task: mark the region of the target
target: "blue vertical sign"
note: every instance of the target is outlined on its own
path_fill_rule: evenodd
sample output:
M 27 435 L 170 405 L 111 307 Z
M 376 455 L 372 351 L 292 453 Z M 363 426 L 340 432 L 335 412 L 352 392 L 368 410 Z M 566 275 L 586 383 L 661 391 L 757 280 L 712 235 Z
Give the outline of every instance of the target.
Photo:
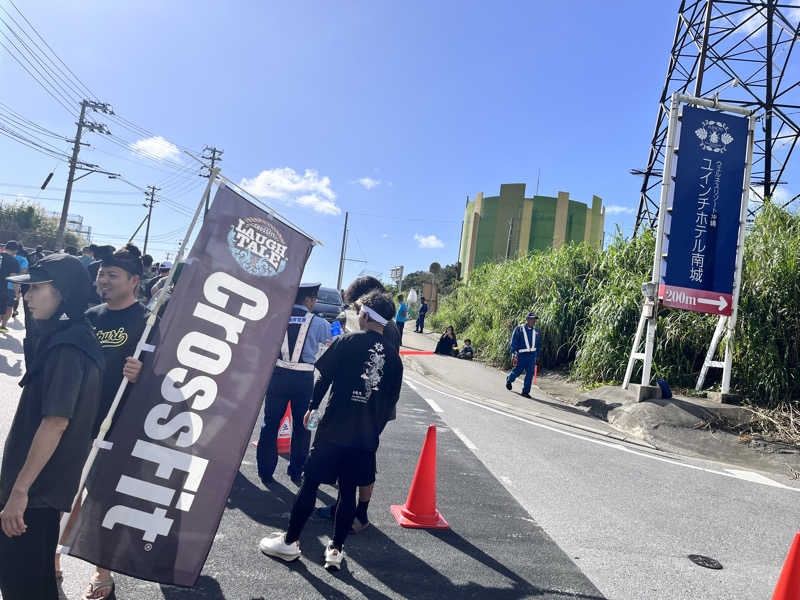
M 722 315 L 731 315 L 731 310 L 742 195 L 748 143 L 748 118 L 686 105 L 682 115 L 672 207 L 665 232 L 666 266 L 662 273 L 661 292 L 664 306 Z

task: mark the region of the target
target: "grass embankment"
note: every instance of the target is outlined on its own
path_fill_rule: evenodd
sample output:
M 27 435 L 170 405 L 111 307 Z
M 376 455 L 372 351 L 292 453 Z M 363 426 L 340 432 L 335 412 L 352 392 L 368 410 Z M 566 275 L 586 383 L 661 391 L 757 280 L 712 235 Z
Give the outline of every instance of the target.
M 537 313 L 543 338 L 542 366 L 566 370 L 583 384 L 618 383 L 622 380 L 640 312 L 642 283 L 650 279 L 655 236 L 648 233 L 630 241 L 617 236 L 605 251 L 581 245 L 569 245 L 553 251 L 535 253 L 518 260 L 482 266 L 473 273 L 468 284 L 461 284 L 440 303 L 440 311 L 429 320 L 438 331 L 452 323 L 460 340 L 469 336 L 485 361 L 506 368 L 510 367 L 509 340 L 513 329 L 530 309 Z M 800 217 L 769 205 L 760 213 L 746 239 L 743 286 L 734 348 L 732 388 L 758 407 L 771 408 L 793 406 L 800 410 Z M 654 360 L 654 375 L 666 379 L 673 387 L 693 388 L 716 324 L 716 317 L 686 311 L 663 309 L 660 314 Z M 706 386 L 717 384 L 722 372 L 711 369 Z

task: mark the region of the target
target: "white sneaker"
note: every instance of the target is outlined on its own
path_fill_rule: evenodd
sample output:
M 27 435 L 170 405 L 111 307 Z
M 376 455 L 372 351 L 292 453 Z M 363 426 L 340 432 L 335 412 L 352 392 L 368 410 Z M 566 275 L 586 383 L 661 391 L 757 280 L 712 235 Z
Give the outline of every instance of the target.
M 297 559 L 301 554 L 299 547 L 299 540 L 287 545 L 285 541 L 285 534 L 281 532 L 275 532 L 269 536 L 262 538 L 259 544 L 259 548 L 262 553 L 266 555 L 276 557 L 288 562 Z
M 334 548 L 331 542 L 326 548 L 325 555 L 324 568 L 328 570 L 340 570 L 344 556 L 344 552 Z

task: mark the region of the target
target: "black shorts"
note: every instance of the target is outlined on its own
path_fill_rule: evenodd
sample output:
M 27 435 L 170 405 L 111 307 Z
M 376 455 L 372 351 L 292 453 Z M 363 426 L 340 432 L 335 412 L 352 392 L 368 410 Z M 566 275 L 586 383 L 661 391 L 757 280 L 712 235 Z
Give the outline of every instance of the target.
M 348 482 L 357 486 L 366 486 L 374 483 L 377 469 L 375 451 L 371 451 L 328 444 L 320 444 L 316 444 L 311 450 L 304 467 L 304 473 L 307 478 L 314 481 L 331 485 L 340 479 L 344 482 Z
M 9 289 L 6 287 L 0 290 L 0 314 L 5 313 L 7 309 L 14 305 L 15 297 L 15 291 Z M 7 282 L 2 282 L 1 284 L 7 284 Z

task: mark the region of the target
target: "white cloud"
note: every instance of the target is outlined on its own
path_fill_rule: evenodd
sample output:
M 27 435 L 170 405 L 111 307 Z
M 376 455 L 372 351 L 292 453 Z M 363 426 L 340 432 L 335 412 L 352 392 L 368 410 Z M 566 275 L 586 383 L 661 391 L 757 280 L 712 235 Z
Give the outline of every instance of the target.
M 166 159 L 171 159 L 180 160 L 180 151 L 176 146 L 161 136 L 155 136 L 149 138 L 141 139 L 130 145 L 131 149 L 140 153 L 145 153 L 161 160 Z
M 434 235 L 423 236 L 419 234 L 415 234 L 414 238 L 418 243 L 418 248 L 440 248 L 444 247 L 443 242 Z
M 330 178 L 326 176 L 321 177 L 317 171 L 312 169 L 306 169 L 302 175 L 288 167 L 262 171 L 253 179 L 243 178 L 240 183 L 241 187 L 258 197 L 273 199 L 310 208 L 323 214 L 336 215 L 340 214 L 342 209 L 335 203 L 336 195 L 331 188 Z
M 742 29 L 745 34 L 752 34 L 758 32 L 749 39 L 751 40 L 766 34 L 766 6 L 759 5 L 749 10 L 746 9 L 741 13 L 737 23 Z M 797 0 L 790 0 L 783 3 L 780 9 L 781 13 L 790 23 L 792 28 L 796 28 L 800 17 L 800 2 Z M 776 15 L 774 23 L 776 24 L 775 32 L 778 31 L 779 20 Z
M 381 181 L 379 180 L 373 179 L 369 177 L 364 177 L 357 180 L 357 182 L 365 188 L 365 189 L 370 190 L 376 186 L 380 185 Z
M 627 207 L 619 205 L 610 205 L 605 207 L 606 213 L 610 215 L 617 214 L 629 214 L 634 212 L 634 209 L 631 207 Z

